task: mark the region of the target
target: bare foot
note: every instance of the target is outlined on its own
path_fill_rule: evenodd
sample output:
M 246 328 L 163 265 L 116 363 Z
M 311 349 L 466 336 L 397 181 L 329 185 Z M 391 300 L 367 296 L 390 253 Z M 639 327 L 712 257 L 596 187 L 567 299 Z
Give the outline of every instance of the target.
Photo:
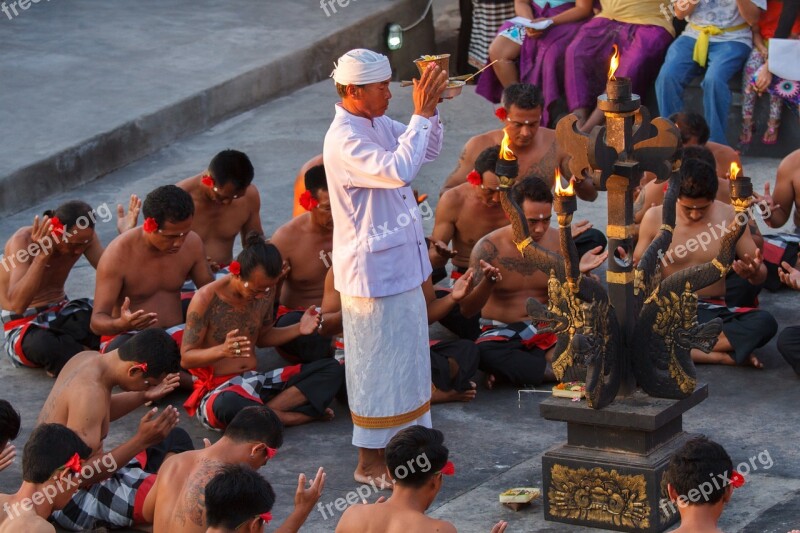
M 693 362 L 697 364 L 719 364 L 733 366 L 737 366 L 736 362 L 730 354 L 726 352 L 722 352 L 712 351 L 707 354 L 694 348 L 691 353 Z M 757 369 L 763 369 L 764 364 L 759 361 L 754 354 L 751 354 L 746 362 L 743 366 L 751 366 Z
M 330 421 L 334 419 L 335 415 L 334 410 L 331 408 L 326 408 L 325 411 L 324 415 L 319 418 L 319 420 L 324 421 Z
M 393 481 L 390 476 L 388 470 L 384 467 L 382 472 L 380 468 L 370 472 L 363 470 L 360 464 L 354 472 L 354 480 L 360 483 L 374 485 L 379 490 L 393 490 Z
M 487 374 L 485 378 L 485 380 L 484 385 L 486 389 L 491 390 L 492 390 L 496 382 L 496 378 L 495 376 L 491 374 Z
M 273 410 L 285 427 L 300 425 L 314 421 L 318 419 L 305 414 L 289 411 L 281 411 L 273 409 Z
M 757 369 L 763 369 L 764 367 L 763 363 L 753 354 L 751 354 L 748 359 L 747 364 Z
M 476 385 L 474 382 L 470 382 L 471 388 L 461 392 L 453 390 L 447 391 L 443 391 L 438 389 L 434 390 L 431 396 L 431 403 L 435 404 L 453 402 L 469 402 L 475 399 L 477 393 L 476 389 Z

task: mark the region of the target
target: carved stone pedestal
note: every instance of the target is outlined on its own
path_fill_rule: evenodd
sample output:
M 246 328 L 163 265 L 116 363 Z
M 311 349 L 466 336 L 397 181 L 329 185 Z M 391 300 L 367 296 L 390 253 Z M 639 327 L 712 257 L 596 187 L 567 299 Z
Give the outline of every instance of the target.
M 678 520 L 677 508 L 670 508 L 662 478 L 672 454 L 691 437 L 682 430 L 682 415 L 709 396 L 707 384 L 699 384 L 691 396 L 682 400 L 671 400 L 651 397 L 639 391 L 624 399 L 618 399 L 601 411 L 588 408 L 585 401 L 575 402 L 562 398 L 550 398 L 540 403 L 540 413 L 546 419 L 564 421 L 568 424 L 568 442 L 543 454 L 543 487 L 545 520 L 622 531 L 662 532 Z

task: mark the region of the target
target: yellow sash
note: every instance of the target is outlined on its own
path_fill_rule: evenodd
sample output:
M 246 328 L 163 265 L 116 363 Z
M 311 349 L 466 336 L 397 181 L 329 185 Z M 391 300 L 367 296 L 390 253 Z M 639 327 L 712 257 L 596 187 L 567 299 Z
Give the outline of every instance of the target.
M 741 30 L 750 27 L 745 23 L 736 26 L 725 28 L 720 28 L 712 25 L 704 26 L 699 26 L 689 22 L 689 26 L 699 32 L 693 52 L 693 60 L 698 63 L 701 67 L 706 67 L 708 55 L 710 36 L 716 36 L 728 32 Z

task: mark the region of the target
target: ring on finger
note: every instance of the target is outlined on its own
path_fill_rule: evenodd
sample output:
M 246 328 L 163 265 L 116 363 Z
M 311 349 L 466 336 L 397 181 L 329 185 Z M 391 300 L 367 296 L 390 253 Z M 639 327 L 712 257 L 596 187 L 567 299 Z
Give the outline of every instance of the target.
M 233 344 L 234 349 L 238 349 L 240 346 L 238 341 L 235 341 Z
M 236 356 L 237 355 L 240 355 L 241 354 L 241 350 L 237 348 L 235 351 Z

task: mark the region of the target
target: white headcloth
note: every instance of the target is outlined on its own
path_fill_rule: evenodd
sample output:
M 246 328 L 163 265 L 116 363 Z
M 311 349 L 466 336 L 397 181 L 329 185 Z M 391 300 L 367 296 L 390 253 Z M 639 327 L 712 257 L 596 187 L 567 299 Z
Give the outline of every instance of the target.
M 392 77 L 391 67 L 388 59 L 385 55 L 366 49 L 355 49 L 346 53 L 339 58 L 331 75 L 336 83 L 343 85 L 361 85 L 386 81 Z

